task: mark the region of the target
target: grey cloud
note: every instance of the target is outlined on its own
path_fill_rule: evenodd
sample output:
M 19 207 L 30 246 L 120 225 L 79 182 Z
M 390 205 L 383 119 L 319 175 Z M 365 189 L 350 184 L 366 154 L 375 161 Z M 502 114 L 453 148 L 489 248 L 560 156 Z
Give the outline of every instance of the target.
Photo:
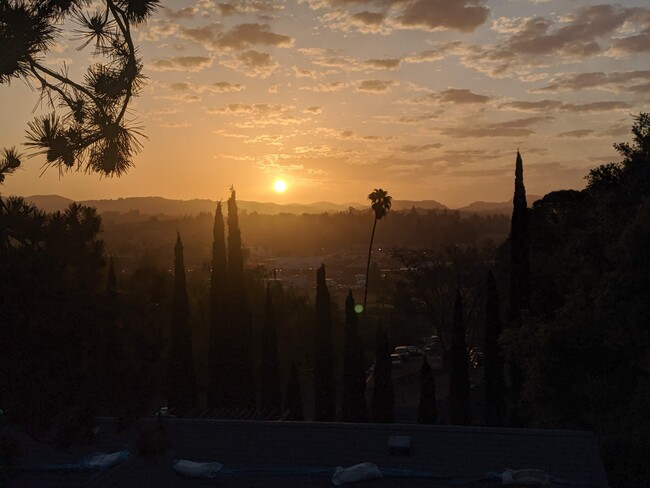
M 211 58 L 199 56 L 186 56 L 182 57 L 176 57 L 160 59 L 154 59 L 149 62 L 147 66 L 154 71 L 184 71 L 197 72 L 202 70 L 211 66 L 213 61 Z
M 535 91 L 542 92 L 546 91 L 550 92 L 569 91 L 587 89 L 607 89 L 615 91 L 637 91 L 629 84 L 642 80 L 650 80 L 650 70 L 638 70 L 634 71 L 605 73 L 601 72 L 571 73 L 559 75 L 552 79 L 549 84 Z
M 564 138 L 584 138 L 593 135 L 595 131 L 590 129 L 580 129 L 559 133 L 557 137 Z
M 177 20 L 182 19 L 193 19 L 195 15 L 196 11 L 194 7 L 188 7 L 180 9 L 175 11 L 169 8 L 163 7 L 163 11 L 165 15 L 169 18 Z
M 379 69 L 384 69 L 393 70 L 399 68 L 402 59 L 393 58 L 391 59 L 369 59 L 364 62 L 366 66 Z
M 442 147 L 442 143 L 432 143 L 434 144 L 416 145 L 404 145 L 397 148 L 398 151 L 409 153 L 419 153 L 427 151 L 431 149 L 438 149 Z
M 429 30 L 442 29 L 451 29 L 463 32 L 472 32 L 486 21 L 490 11 L 483 0 L 416 0 L 409 3 L 401 15 L 396 18 L 399 26 L 408 28 L 415 27 Z
M 247 76 L 251 77 L 266 78 L 279 66 L 268 53 L 252 50 L 248 50 L 237 55 L 233 58 L 221 61 L 221 64 L 240 72 Z
M 304 113 L 318 114 L 322 113 L 323 109 L 322 107 L 318 106 L 310 106 L 312 107 L 308 107 L 302 111 Z
M 230 16 L 238 14 L 265 12 L 270 12 L 280 10 L 282 10 L 283 6 L 275 4 L 271 2 L 261 1 L 239 1 L 236 3 L 217 3 L 217 8 L 222 16 Z
M 608 101 L 594 102 L 582 104 L 565 103 L 560 101 L 547 99 L 533 102 L 522 101 L 505 103 L 499 107 L 522 111 L 544 112 L 554 110 L 573 112 L 593 112 L 626 109 L 632 107 L 628 103 L 617 101 Z
M 384 93 L 389 91 L 394 86 L 398 84 L 398 82 L 394 80 L 383 80 L 374 79 L 370 80 L 365 80 L 361 81 L 357 87 L 357 91 L 360 91 L 374 93 Z
M 491 124 L 477 124 L 460 127 L 446 128 L 441 130 L 441 134 L 456 138 L 471 137 L 527 137 L 535 132 L 529 127 L 538 123 L 551 122 L 555 118 L 548 116 L 541 116 L 539 117 L 532 117 Z
M 369 26 L 379 26 L 386 20 L 386 14 L 378 12 L 363 11 L 351 15 L 350 18 L 354 23 Z
M 293 39 L 289 36 L 277 34 L 270 31 L 270 27 L 266 24 L 253 23 L 239 24 L 221 36 L 216 42 L 217 47 L 228 49 L 243 49 L 253 45 L 261 45 L 281 47 L 289 47 L 293 45 Z
M 467 89 L 449 89 L 440 93 L 438 100 L 444 103 L 466 104 L 471 103 L 485 103 L 489 101 L 491 97 L 476 94 Z

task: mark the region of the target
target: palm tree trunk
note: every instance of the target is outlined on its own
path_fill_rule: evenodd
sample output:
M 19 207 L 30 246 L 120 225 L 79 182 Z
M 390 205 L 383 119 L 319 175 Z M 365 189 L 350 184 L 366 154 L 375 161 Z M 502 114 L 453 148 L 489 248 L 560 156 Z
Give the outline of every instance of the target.
M 376 224 L 378 219 L 375 217 L 369 248 L 367 263 L 366 273 L 365 286 L 364 294 L 363 309 L 365 312 L 366 308 L 368 288 L 368 280 L 370 263 L 371 259 L 372 247 L 376 228 Z

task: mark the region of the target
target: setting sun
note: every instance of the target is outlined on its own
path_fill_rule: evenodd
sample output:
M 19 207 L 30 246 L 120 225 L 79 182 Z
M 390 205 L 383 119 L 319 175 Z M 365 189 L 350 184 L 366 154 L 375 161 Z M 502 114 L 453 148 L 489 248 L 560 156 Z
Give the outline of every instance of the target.
M 276 192 L 281 193 L 285 191 L 287 187 L 286 183 L 282 180 L 277 180 L 274 184 L 274 188 Z

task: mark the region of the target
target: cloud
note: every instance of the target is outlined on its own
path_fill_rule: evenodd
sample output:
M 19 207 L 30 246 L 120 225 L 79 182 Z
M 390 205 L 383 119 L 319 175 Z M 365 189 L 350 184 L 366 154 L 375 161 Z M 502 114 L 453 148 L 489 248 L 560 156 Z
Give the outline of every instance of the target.
M 441 130 L 442 134 L 447 136 L 456 138 L 475 137 L 526 137 L 534 133 L 530 126 L 540 123 L 545 123 L 554 120 L 554 117 L 546 116 L 540 116 L 521 119 L 517 119 L 504 122 L 489 124 L 470 124 L 460 127 L 445 128 Z
M 595 131 L 590 129 L 578 129 L 560 133 L 559 132 L 558 137 L 563 138 L 584 138 L 593 135 Z
M 282 10 L 285 7 L 276 3 L 261 1 L 238 1 L 235 3 L 217 3 L 216 6 L 221 16 L 230 16 L 240 14 L 270 12 Z
M 348 29 L 354 26 L 361 32 L 373 33 L 389 31 L 390 27 L 402 29 L 417 29 L 429 31 L 443 29 L 464 32 L 472 32 L 487 20 L 490 10 L 485 4 L 485 0 L 298 0 L 302 3 L 308 3 L 313 10 L 327 9 L 333 9 L 334 13 L 328 17 L 323 15 L 324 24 L 336 29 Z M 351 14 L 347 13 L 345 9 L 360 7 L 370 6 L 380 9 L 380 12 L 365 10 Z M 339 22 L 332 22 L 335 18 Z
M 169 86 L 172 91 L 179 92 L 185 92 L 189 91 L 197 93 L 202 93 L 207 92 L 214 93 L 237 92 L 244 90 L 245 86 L 241 84 L 225 82 L 216 82 L 208 84 L 194 84 L 186 82 L 171 83 Z
M 332 92 L 339 91 L 347 87 L 347 83 L 340 81 L 332 81 L 334 82 L 329 82 L 321 84 L 309 86 L 305 86 L 298 88 L 301 90 L 319 92 L 323 93 L 324 92 Z
M 555 110 L 571 112 L 597 112 L 628 109 L 632 107 L 628 103 L 617 101 L 605 101 L 580 104 L 566 103 L 559 101 L 547 99 L 533 102 L 522 101 L 512 102 L 503 104 L 499 107 L 521 111 L 544 112 Z
M 534 91 L 537 92 L 550 92 L 573 91 L 588 89 L 597 89 L 616 92 L 625 91 L 636 91 L 633 84 L 641 81 L 650 80 L 650 70 L 635 70 L 637 71 L 615 72 L 608 73 L 600 72 L 572 73 L 562 74 L 552 78 L 548 85 Z
M 176 57 L 160 59 L 153 59 L 146 65 L 153 71 L 183 71 L 198 72 L 211 66 L 213 61 L 212 58 L 200 56 L 185 56 L 181 57 Z
M 395 58 L 385 58 L 383 59 L 368 59 L 363 63 L 368 67 L 378 69 L 394 70 L 400 67 L 401 59 Z
M 426 30 L 438 30 L 442 29 L 455 30 L 462 32 L 472 32 L 487 20 L 490 11 L 483 0 L 416 0 L 408 3 L 407 7 L 396 19 L 398 26 L 404 28 L 418 28 Z
M 450 89 L 440 92 L 438 100 L 443 103 L 466 104 L 481 103 L 485 103 L 489 101 L 490 97 L 482 95 L 476 94 L 467 89 Z
M 384 80 L 372 79 L 370 80 L 364 80 L 359 83 L 357 87 L 357 91 L 367 92 L 372 93 L 385 93 L 390 91 L 392 87 L 400 84 L 395 80 Z
M 253 50 L 249 50 L 238 54 L 234 57 L 230 59 L 221 61 L 220 64 L 240 72 L 249 77 L 266 78 L 272 74 L 279 65 L 268 53 Z
M 295 107 L 281 104 L 250 104 L 234 103 L 219 107 L 207 109 L 207 113 L 219 115 L 230 115 L 238 117 L 243 117 L 247 120 L 234 124 L 241 128 L 250 128 L 260 126 L 275 125 L 279 125 L 283 126 L 304 123 L 306 119 L 297 117 L 292 114 Z
M 308 107 L 302 111 L 304 112 L 302 113 L 318 114 L 322 113 L 323 109 L 322 107 L 318 106 L 310 106 L 312 107 Z
M 401 152 L 412 153 L 418 153 L 425 152 L 432 149 L 438 149 L 442 147 L 442 143 L 432 143 L 434 144 L 416 145 L 404 145 L 397 148 L 397 150 Z
M 270 26 L 266 24 L 252 23 L 236 25 L 234 28 L 220 36 L 216 42 L 216 46 L 223 49 L 231 49 L 235 50 L 244 49 L 252 45 L 261 45 L 279 47 L 291 47 L 294 41 L 291 37 L 274 33 L 270 31 Z
M 196 13 L 196 9 L 193 7 L 186 7 L 175 11 L 175 10 L 165 7 L 163 7 L 163 12 L 167 17 L 175 20 L 186 19 L 193 19 Z
M 613 42 L 611 46 L 618 46 L 617 56 L 632 52 L 644 52 L 647 47 L 644 39 L 637 36 L 624 37 L 611 41 L 624 25 L 643 26 L 646 30 L 650 24 L 650 9 L 605 4 L 583 7 L 572 14 L 555 21 L 542 17 L 515 19 L 499 19 L 499 25 L 507 26 L 505 39 L 494 45 L 469 48 L 462 63 L 494 77 L 502 77 L 524 72 L 532 67 L 557 64 L 559 59 L 564 59 L 574 61 L 608 53 L 606 43 Z

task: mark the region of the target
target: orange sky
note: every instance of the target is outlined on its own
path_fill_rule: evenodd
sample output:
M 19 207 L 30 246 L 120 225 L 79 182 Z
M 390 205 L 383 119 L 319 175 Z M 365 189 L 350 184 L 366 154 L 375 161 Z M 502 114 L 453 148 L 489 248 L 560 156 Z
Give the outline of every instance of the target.
M 630 115 L 650 109 L 650 8 L 641 0 L 608 5 L 590 1 L 540 0 L 311 0 L 214 2 L 210 0 L 170 1 L 136 34 L 150 83 L 133 106 L 148 138 L 128 175 L 112 180 L 75 172 L 60 177 L 53 168 L 42 174 L 42 158 L 27 159 L 22 170 L 8 177 L 0 189 L 4 195 L 58 194 L 76 199 L 156 195 L 171 198 L 224 198 L 233 183 L 241 199 L 279 202 L 362 202 L 373 188 L 382 187 L 397 199 L 434 199 L 454 208 L 478 200 L 506 201 L 512 195 L 515 152 L 519 148 L 524 159 L 527 191 L 536 195 L 563 188 L 582 188 L 588 168 L 617 158 L 611 143 L 629 139 Z M 0 147 L 20 145 L 38 96 L 19 80 L 0 88 Z M 89 53 L 78 54 L 68 32 L 47 59 L 52 66 L 69 65 L 73 77 L 82 75 Z M 275 179 L 285 179 L 288 190 L 281 195 L 272 189 Z

